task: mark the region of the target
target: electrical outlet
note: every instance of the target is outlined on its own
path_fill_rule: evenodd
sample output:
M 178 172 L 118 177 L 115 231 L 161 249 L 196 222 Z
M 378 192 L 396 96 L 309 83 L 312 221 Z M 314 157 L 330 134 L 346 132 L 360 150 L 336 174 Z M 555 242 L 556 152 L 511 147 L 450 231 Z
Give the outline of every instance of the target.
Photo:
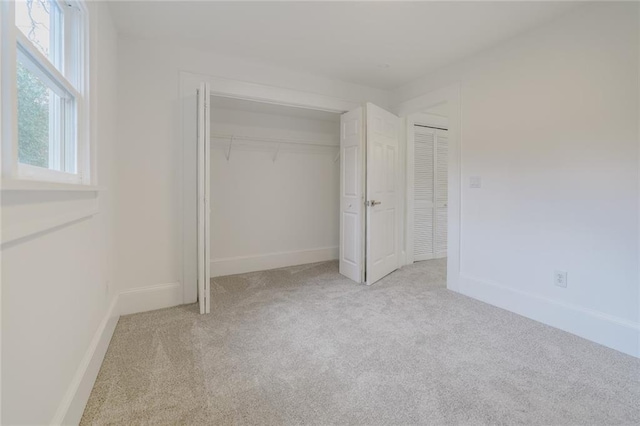
M 471 176 L 469 180 L 470 184 L 470 188 L 481 188 L 481 177 L 479 176 Z
M 567 286 L 567 272 L 565 271 L 561 271 L 557 270 L 555 271 L 554 272 L 554 284 L 559 287 L 566 288 Z

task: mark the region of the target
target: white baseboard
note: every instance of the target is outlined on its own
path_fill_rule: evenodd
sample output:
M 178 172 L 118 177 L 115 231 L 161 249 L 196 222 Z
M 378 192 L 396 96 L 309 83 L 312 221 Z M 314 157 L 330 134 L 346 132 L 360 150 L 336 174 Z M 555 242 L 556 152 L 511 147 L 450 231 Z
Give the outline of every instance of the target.
M 164 308 L 179 305 L 183 303 L 182 287 L 181 283 L 166 284 L 150 286 L 123 292 L 115 297 L 96 332 L 54 417 L 51 424 L 75 425 L 79 423 L 88 400 L 119 318 L 122 315 Z
M 436 252 L 438 253 L 434 253 L 426 255 L 418 256 L 414 256 L 414 262 L 430 260 L 446 258 L 447 256 L 447 252 Z
M 263 255 L 215 259 L 211 260 L 211 273 L 212 277 L 216 277 L 278 268 L 338 259 L 339 253 L 338 247 L 330 247 L 326 248 L 312 249 L 289 252 L 272 253 Z
M 508 288 L 499 284 L 477 279 L 460 274 L 459 281 L 460 293 L 573 334 L 624 353 L 640 358 L 640 324 L 600 312 Z
M 77 425 L 80 421 L 105 355 L 119 318 L 118 305 L 118 296 L 116 296 L 109 307 L 92 340 L 89 347 L 78 368 L 70 385 L 61 402 L 51 423 L 55 425 Z
M 125 315 L 176 306 L 183 304 L 183 291 L 182 284 L 178 282 L 172 283 L 149 286 L 130 290 L 120 293 L 119 298 L 119 309 L 120 315 Z

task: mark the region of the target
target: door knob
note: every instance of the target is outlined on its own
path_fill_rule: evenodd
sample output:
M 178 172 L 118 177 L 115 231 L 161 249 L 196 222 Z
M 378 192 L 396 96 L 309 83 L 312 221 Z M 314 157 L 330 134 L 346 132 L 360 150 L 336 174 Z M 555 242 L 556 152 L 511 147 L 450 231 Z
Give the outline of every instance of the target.
M 373 207 L 373 206 L 381 204 L 381 201 L 371 200 L 372 201 L 367 201 L 367 206 L 369 206 Z

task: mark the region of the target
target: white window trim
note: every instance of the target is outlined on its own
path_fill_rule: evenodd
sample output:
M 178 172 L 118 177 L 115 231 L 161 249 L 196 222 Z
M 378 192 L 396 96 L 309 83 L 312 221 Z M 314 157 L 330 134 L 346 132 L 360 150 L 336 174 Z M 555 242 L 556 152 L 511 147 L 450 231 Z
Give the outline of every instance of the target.
M 65 9 L 74 8 L 84 15 L 78 29 L 79 33 L 73 40 L 79 44 L 77 52 L 82 68 L 79 75 L 70 75 L 66 77 L 51 63 L 15 25 L 15 2 L 0 2 L 0 22 L 2 45 L 1 61 L 3 65 L 0 78 L 2 111 L 1 119 L 2 142 L 1 146 L 2 156 L 2 187 L 10 187 L 12 181 L 27 181 L 42 182 L 43 190 L 51 189 L 51 183 L 59 183 L 63 185 L 82 185 L 95 188 L 95 182 L 93 178 L 96 174 L 89 120 L 90 114 L 88 110 L 90 103 L 89 83 L 90 59 L 89 51 L 90 23 L 89 11 L 82 0 L 66 1 L 57 0 L 58 4 L 63 13 L 74 13 Z M 16 67 L 18 56 L 27 54 L 38 66 L 28 67 L 40 77 L 56 84 L 53 90 L 60 89 L 62 98 L 73 96 L 76 102 L 75 135 L 77 155 L 76 173 L 63 172 L 21 163 L 18 160 L 18 148 Z M 72 31 L 66 18 L 64 32 Z M 65 49 L 69 49 L 70 38 L 65 37 Z M 69 62 L 63 64 L 63 69 L 69 69 Z
M 22 163 L 18 163 L 18 168 L 17 173 L 21 180 L 31 180 L 47 182 L 69 183 L 82 184 L 82 176 L 78 174 L 69 173 Z
M 81 94 L 68 80 L 49 60 L 42 52 L 35 47 L 21 31 L 16 31 L 16 47 L 18 50 L 18 56 L 26 57 L 29 56 L 37 63 L 37 67 L 33 66 L 29 68 L 33 72 L 39 73 L 39 78 L 50 80 L 60 91 L 60 96 L 66 96 L 65 91 L 76 98 L 82 98 Z

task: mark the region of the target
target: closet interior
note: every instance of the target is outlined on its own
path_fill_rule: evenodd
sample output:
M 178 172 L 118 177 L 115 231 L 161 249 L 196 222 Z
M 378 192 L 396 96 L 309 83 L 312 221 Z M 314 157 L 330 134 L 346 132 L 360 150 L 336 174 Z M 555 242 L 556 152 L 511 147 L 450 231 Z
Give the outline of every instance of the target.
M 212 96 L 210 104 L 210 125 L 211 276 L 221 276 L 338 258 L 339 228 L 340 114 L 216 96 Z

